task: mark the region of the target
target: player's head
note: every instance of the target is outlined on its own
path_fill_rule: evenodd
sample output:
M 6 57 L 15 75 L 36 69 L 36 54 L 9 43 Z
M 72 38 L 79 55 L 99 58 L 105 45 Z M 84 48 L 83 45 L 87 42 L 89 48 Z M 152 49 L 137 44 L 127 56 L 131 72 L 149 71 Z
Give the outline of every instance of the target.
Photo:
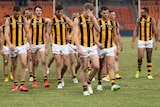
M 13 9 L 13 14 L 15 18 L 18 18 L 20 14 L 20 7 L 18 6 L 14 6 Z
M 116 15 L 115 11 L 111 10 L 109 11 L 110 15 L 110 17 L 113 21 L 114 19 L 115 21 Z
M 28 9 L 27 7 L 28 13 L 28 17 L 31 18 L 32 18 L 33 12 L 33 10 L 30 6 Z
M 109 11 L 107 7 L 101 7 L 101 8 L 99 12 L 100 18 L 104 18 L 105 19 L 109 18 Z
M 4 20 L 5 20 L 11 16 L 7 14 L 7 15 L 4 16 Z
M 88 16 L 88 13 L 91 12 L 93 13 L 94 11 L 94 7 L 92 3 L 85 3 L 83 6 L 83 12 L 84 16 Z
M 146 17 L 147 16 L 149 12 L 148 8 L 145 7 L 141 9 L 141 15 L 142 17 Z
M 75 17 L 79 16 L 79 12 L 77 10 L 73 10 L 72 13 L 72 19 L 77 18 Z
M 42 7 L 40 6 L 35 6 L 34 8 L 34 12 L 37 17 L 41 17 L 42 13 Z
M 29 14 L 29 11 L 27 7 L 23 12 L 23 16 L 27 18 L 28 18 Z
M 57 17 L 61 17 L 63 14 L 63 6 L 59 4 L 57 6 L 56 4 L 55 10 L 55 14 Z

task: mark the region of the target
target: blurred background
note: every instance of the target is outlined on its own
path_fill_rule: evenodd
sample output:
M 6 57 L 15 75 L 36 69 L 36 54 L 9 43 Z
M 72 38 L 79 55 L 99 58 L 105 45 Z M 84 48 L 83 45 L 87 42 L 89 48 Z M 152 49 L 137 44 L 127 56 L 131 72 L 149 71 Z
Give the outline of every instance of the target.
M 160 4 L 160 0 L 119 0 L 98 0 L 98 8 L 99 10 L 102 6 L 106 6 L 110 9 L 115 11 L 117 15 L 117 20 L 120 24 L 121 35 L 124 36 L 128 36 L 132 35 L 133 30 L 135 25 L 135 21 L 138 16 L 138 3 L 140 3 L 140 6 L 143 7 L 148 7 L 149 9 L 149 14 L 156 19 L 156 21 L 158 20 L 159 16 Z M 12 9 L 14 5 L 18 5 L 21 6 L 22 10 L 22 11 L 27 7 L 33 7 L 37 5 L 38 5 L 42 6 L 43 10 L 43 17 L 47 17 L 51 18 L 53 15 L 53 0 L 0 0 L 0 24 L 1 26 L 4 22 L 3 17 L 7 14 L 11 15 L 12 13 Z M 81 14 L 82 10 L 82 7 L 84 3 L 89 2 L 94 4 L 95 7 L 96 5 L 96 0 L 54 0 L 57 2 L 54 4 L 61 4 L 63 5 L 65 14 L 70 17 L 73 10 L 76 10 L 80 12 Z

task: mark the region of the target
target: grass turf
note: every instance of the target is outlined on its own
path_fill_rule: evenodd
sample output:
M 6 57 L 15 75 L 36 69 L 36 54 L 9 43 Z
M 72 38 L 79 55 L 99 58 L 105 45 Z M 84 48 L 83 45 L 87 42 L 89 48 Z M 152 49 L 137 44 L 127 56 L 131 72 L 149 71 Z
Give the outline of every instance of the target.
M 3 82 L 4 76 L 3 69 L 1 69 L 0 76 L 0 107 L 101 107 L 105 106 L 110 107 L 159 107 L 160 103 L 159 101 L 160 95 L 159 97 L 160 88 L 159 81 L 160 77 L 158 77 L 159 65 L 160 62 L 159 57 L 160 50 L 153 51 L 153 55 L 152 60 L 153 64 L 152 71 L 153 77 L 156 79 L 152 80 L 147 80 L 146 56 L 144 56 L 142 68 L 141 77 L 138 79 L 135 78 L 135 73 L 137 69 L 137 46 L 136 44 L 135 49 L 131 49 L 131 37 L 123 37 L 122 39 L 124 47 L 123 51 L 120 55 L 120 73 L 123 77 L 119 80 L 116 80 L 116 83 L 121 86 L 121 89 L 115 92 L 110 91 L 110 82 L 103 82 L 103 86 L 104 90 L 102 91 L 97 91 L 96 88 L 97 84 L 97 80 L 94 82 L 92 82 L 92 87 L 94 91 L 94 94 L 90 96 L 84 97 L 82 93 L 82 88 L 81 83 L 77 84 L 73 84 L 71 77 L 70 69 L 69 67 L 64 77 L 65 83 L 65 87 L 59 91 L 57 88 L 57 82 L 55 72 L 55 64 L 52 64 L 49 75 L 48 76 L 48 80 L 52 87 L 46 88 L 43 87 L 43 79 L 41 65 L 40 63 L 37 72 L 37 76 L 38 88 L 32 88 L 31 85 L 32 83 L 28 81 L 29 75 L 27 72 L 26 80 L 26 84 L 29 89 L 29 92 L 10 92 L 13 85 L 12 81 L 5 83 Z M 1 58 L 0 67 L 3 68 L 2 57 Z M 51 52 L 47 58 L 49 59 Z M 79 72 L 78 74 L 78 80 L 79 78 Z

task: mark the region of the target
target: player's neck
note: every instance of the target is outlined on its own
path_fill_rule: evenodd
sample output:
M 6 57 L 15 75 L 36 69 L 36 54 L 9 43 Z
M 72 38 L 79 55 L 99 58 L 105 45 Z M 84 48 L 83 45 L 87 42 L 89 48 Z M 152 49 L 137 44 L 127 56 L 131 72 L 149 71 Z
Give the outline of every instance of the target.
M 36 19 L 40 19 L 41 16 L 36 16 Z
M 102 18 L 105 22 L 108 21 L 109 18 Z

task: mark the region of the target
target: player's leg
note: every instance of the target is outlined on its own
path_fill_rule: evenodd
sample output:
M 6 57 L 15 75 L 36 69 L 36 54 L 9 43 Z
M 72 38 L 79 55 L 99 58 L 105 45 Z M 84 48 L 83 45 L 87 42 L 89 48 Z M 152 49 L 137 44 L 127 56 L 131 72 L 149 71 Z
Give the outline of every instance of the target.
M 49 62 L 47 66 L 49 69 L 54 60 L 54 56 L 52 56 L 49 60 Z
M 48 75 L 50 71 L 50 67 L 54 60 L 54 55 L 52 56 L 51 57 L 49 60 L 47 67 L 47 73 Z
M 84 96 L 86 96 L 90 95 L 88 92 L 87 79 L 86 75 L 86 71 L 88 67 L 88 58 L 86 57 L 84 58 L 80 58 L 81 62 L 81 71 L 80 76 L 83 88 L 83 92 Z
M 32 66 L 33 78 L 32 87 L 37 87 L 37 81 L 36 76 L 36 72 L 37 60 L 38 60 L 37 57 L 37 52 L 33 52 L 31 53 L 32 59 Z
M 61 55 L 59 54 L 54 54 L 54 56 L 56 64 L 56 72 L 58 85 L 57 86 L 58 89 L 62 89 L 62 85 L 61 72 Z
M 62 89 L 62 85 L 61 74 L 61 46 L 56 44 L 52 44 L 52 57 L 54 57 L 55 61 L 56 65 L 55 63 L 56 67 L 55 66 L 56 70 L 54 71 L 56 71 L 57 81 L 58 83 L 57 87 L 58 89 Z
M 47 73 L 46 60 L 46 55 L 45 51 L 39 51 L 40 58 L 42 65 L 43 76 L 44 82 L 44 87 L 49 87 L 50 85 L 48 82 L 47 77 Z
M 38 67 L 40 57 L 40 53 L 41 52 L 37 51 L 37 60 L 36 67 Z
M 142 48 L 138 48 L 138 60 L 137 61 L 138 65 L 138 69 L 136 73 L 136 76 L 134 77 L 139 78 L 140 76 L 141 68 L 143 56 L 144 56 L 144 50 L 146 49 Z
M 115 75 L 113 67 L 114 67 L 115 56 L 106 56 L 105 59 L 107 63 L 106 62 L 107 66 L 106 64 L 108 70 L 109 76 L 110 74 L 110 79 L 112 87 L 111 86 L 111 91 L 115 91 L 121 88 L 119 87 L 121 86 L 116 85 L 115 82 Z
M 94 54 L 90 56 L 90 58 L 92 65 L 91 74 L 90 72 L 89 78 L 87 82 L 88 82 L 88 90 L 90 94 L 93 94 L 93 91 L 91 86 L 91 82 L 93 78 L 94 78 L 96 74 L 99 69 L 99 58 L 98 54 Z
M 69 59 L 68 57 L 70 56 L 67 54 L 63 54 L 62 57 L 63 65 L 61 71 L 61 76 L 62 82 L 62 86 L 64 86 L 64 81 L 63 77 L 66 71 L 67 71 Z
M 27 61 L 28 69 L 30 76 L 29 81 L 33 81 L 33 77 L 32 66 L 32 56 L 30 52 L 28 50 L 27 53 Z
M 16 71 L 17 67 L 17 56 L 15 57 L 11 57 L 12 71 L 13 75 L 13 79 L 14 85 L 12 89 L 12 91 L 17 91 L 18 89 L 18 76 Z
M 5 77 L 4 82 L 8 82 L 9 81 L 8 74 L 8 67 L 9 55 L 8 54 L 4 54 L 3 57 L 3 68 Z
M 26 71 L 27 73 L 26 69 L 27 61 L 27 52 L 23 52 L 25 53 L 21 53 L 19 54 L 21 69 L 21 83 L 20 90 L 23 91 L 28 91 L 28 88 L 26 88 L 25 83 Z
M 115 73 L 115 78 L 117 79 L 121 79 L 122 77 L 119 73 L 119 55 L 116 54 L 115 57 L 114 65 Z
M 151 61 L 152 55 L 152 48 L 146 48 L 146 52 L 147 62 L 147 66 L 148 74 L 147 78 L 152 80 L 153 79 L 154 79 L 151 74 L 152 66 L 152 59 Z
M 138 71 L 137 69 L 135 77 L 138 78 L 140 77 L 141 68 L 142 62 L 143 57 L 144 57 L 145 43 L 144 42 L 139 40 L 138 43 L 138 61 L 137 59 Z
M 77 74 L 80 67 L 81 67 L 81 63 L 80 59 L 76 53 L 75 55 L 77 62 L 76 66 L 75 67 L 75 73 Z
M 104 65 L 104 58 L 99 58 L 100 67 L 98 71 L 98 83 L 97 90 L 103 90 L 102 83 L 102 69 Z
M 75 57 L 74 53 L 70 53 L 72 54 L 69 54 L 70 65 L 72 76 L 73 83 L 78 83 L 78 81 L 76 77 L 75 68 L 74 61 Z

